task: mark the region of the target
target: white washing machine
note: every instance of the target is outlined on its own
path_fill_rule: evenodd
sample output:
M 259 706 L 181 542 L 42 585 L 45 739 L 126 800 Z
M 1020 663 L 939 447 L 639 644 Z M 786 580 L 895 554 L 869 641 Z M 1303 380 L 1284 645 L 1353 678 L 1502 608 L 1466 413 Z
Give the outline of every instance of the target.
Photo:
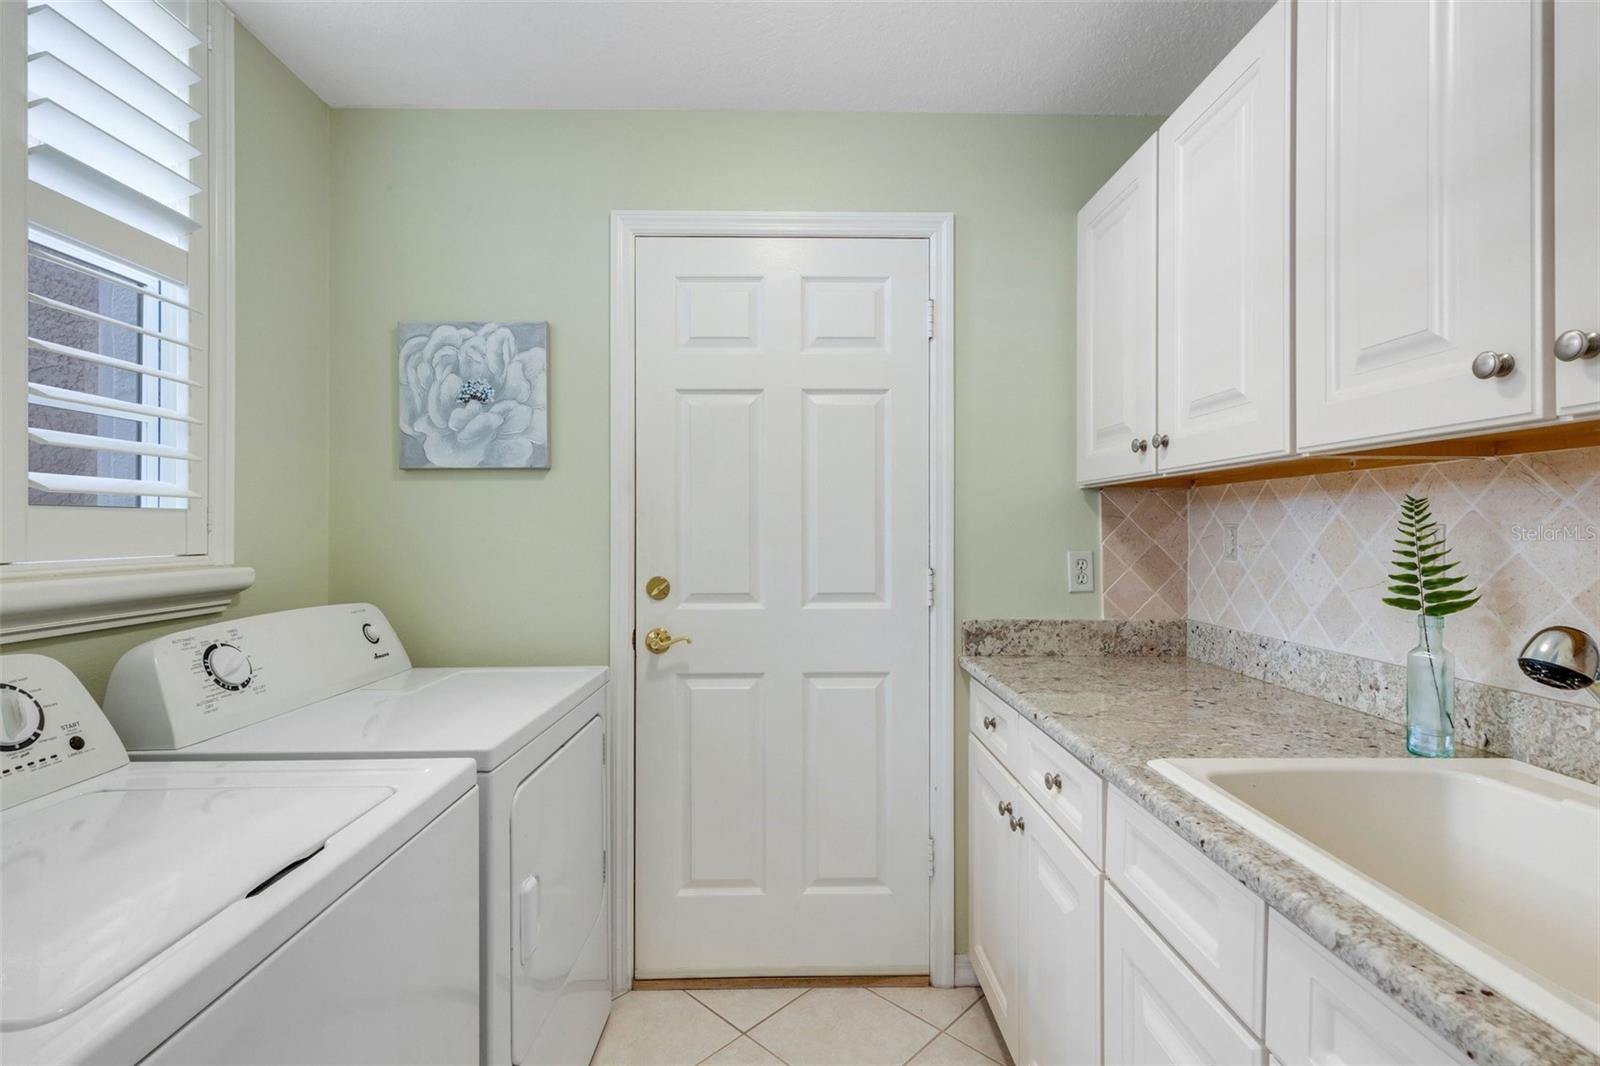
M 472 763 L 465 760 L 130 763 L 122 744 L 79 681 L 58 662 L 35 654 L 0 657 L 0 1063 L 469 1063 L 478 1053 L 477 869 L 478 797 Z
M 495 1066 L 588 1063 L 610 1010 L 609 925 L 605 888 L 606 808 L 604 745 L 607 694 L 604 668 L 413 669 L 405 649 L 380 610 L 368 604 L 346 604 L 267 614 L 204 626 L 157 639 L 128 652 L 113 669 L 105 710 L 135 758 L 192 759 L 467 757 L 476 761 L 482 808 L 482 1060 Z

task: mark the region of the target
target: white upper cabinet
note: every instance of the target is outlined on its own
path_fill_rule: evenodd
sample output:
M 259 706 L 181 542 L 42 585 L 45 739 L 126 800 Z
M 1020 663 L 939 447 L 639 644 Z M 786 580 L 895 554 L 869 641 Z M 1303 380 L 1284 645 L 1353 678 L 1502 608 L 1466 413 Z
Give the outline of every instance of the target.
M 1159 131 L 1158 436 L 1152 443 L 1160 473 L 1284 455 L 1290 451 L 1291 380 L 1290 265 L 1291 101 L 1289 71 L 1291 20 L 1288 2 L 1277 3 L 1171 116 Z
M 1558 0 L 1554 7 L 1555 33 L 1555 176 L 1555 312 L 1556 398 L 1558 415 L 1579 415 L 1600 412 L 1600 78 L 1596 72 L 1596 57 L 1600 55 L 1600 4 L 1590 0 Z
M 1548 413 L 1549 358 L 1541 312 L 1542 55 L 1547 7 L 1536 0 L 1367 3 L 1306 0 L 1298 5 L 1297 50 L 1296 258 L 1297 434 L 1301 449 L 1320 449 L 1461 433 L 1538 419 Z
M 1156 425 L 1157 136 L 1152 136 L 1078 213 L 1077 348 L 1078 477 L 1081 482 L 1107 481 L 1155 473 L 1155 456 L 1150 444 Z

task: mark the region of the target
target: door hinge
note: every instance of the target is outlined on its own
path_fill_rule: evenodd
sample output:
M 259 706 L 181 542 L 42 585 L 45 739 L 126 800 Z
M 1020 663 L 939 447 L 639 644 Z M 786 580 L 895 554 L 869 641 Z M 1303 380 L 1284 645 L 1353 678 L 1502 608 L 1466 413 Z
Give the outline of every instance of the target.
M 930 836 L 927 841 L 927 864 L 928 878 L 933 879 L 935 872 L 935 840 Z
M 932 607 L 935 603 L 935 573 L 934 569 L 930 567 L 927 572 L 927 606 Z
M 935 300 L 929 299 L 926 304 L 926 317 L 927 339 L 932 340 L 935 334 Z
M 604 851 L 602 853 L 602 884 L 606 883 L 608 874 L 608 853 Z

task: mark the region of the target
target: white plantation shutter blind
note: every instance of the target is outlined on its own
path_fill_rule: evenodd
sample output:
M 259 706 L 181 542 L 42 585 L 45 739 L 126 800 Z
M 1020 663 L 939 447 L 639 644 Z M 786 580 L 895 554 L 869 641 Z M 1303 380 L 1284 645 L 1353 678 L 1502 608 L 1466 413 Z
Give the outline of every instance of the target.
M 206 4 L 201 0 L 30 0 L 26 10 L 26 352 L 6 351 L 3 381 L 6 509 L 25 508 L 25 520 L 3 525 L 3 562 L 139 559 L 206 554 L 208 211 Z

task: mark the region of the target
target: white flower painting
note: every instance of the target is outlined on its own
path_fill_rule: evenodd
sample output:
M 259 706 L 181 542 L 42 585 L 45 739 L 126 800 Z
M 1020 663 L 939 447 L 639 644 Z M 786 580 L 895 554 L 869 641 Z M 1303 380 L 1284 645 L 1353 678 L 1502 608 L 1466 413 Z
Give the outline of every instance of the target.
M 412 322 L 398 325 L 400 468 L 549 468 L 548 411 L 547 407 L 548 333 L 547 323 L 470 323 Z

